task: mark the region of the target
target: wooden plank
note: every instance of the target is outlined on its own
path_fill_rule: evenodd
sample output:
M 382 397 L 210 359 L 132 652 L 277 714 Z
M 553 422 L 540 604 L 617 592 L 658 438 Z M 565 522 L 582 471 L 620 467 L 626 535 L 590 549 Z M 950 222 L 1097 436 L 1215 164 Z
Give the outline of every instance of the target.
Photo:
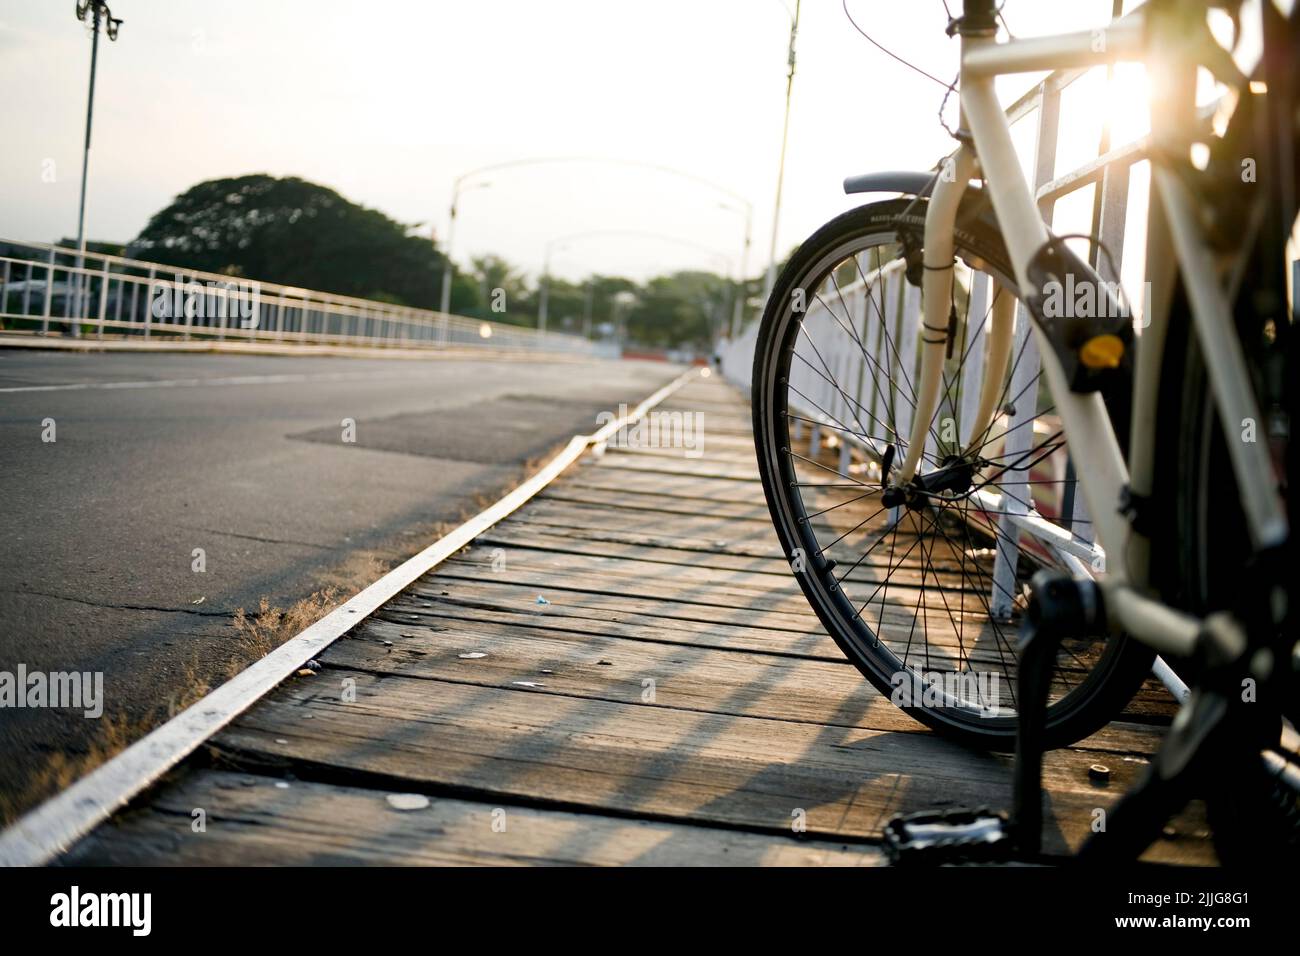
M 623 554 L 607 555 L 536 547 L 519 541 L 507 549 L 487 535 L 439 569 L 440 575 L 494 575 L 494 562 L 504 562 L 504 570 L 542 575 L 561 574 L 573 581 L 594 586 L 606 584 L 619 587 L 652 581 L 676 588 L 716 586 L 741 589 L 768 596 L 799 593 L 799 586 L 788 565 L 781 561 L 747 560 L 766 566 L 766 570 L 746 567 L 726 569 L 683 563 L 644 559 L 654 557 L 656 552 L 650 549 L 625 548 Z M 536 538 L 523 539 L 536 542 Z
M 655 495 L 666 498 L 681 495 L 694 498 L 756 504 L 762 501 L 761 488 L 747 486 L 737 480 L 703 474 L 671 474 L 640 469 L 624 469 L 586 464 L 565 475 L 565 485 L 580 488 L 595 488 L 637 494 Z
M 803 810 L 813 837 L 878 837 L 882 823 L 893 813 L 958 804 L 979 805 L 1008 791 L 1010 759 L 974 753 L 932 735 L 894 733 L 748 717 L 721 716 L 614 702 L 345 671 L 331 671 L 332 688 L 316 677 L 294 680 L 239 719 L 213 742 L 228 757 L 279 762 L 302 768 L 324 767 L 404 781 L 421 789 L 451 787 L 492 795 L 687 821 L 696 820 L 766 832 L 785 832 L 793 815 Z M 1046 754 L 1045 846 L 1056 853 L 1077 845 L 1090 831 L 1095 809 L 1108 807 L 1134 782 L 1145 763 L 1137 758 L 1113 761 L 1108 789 L 1087 782 L 1094 754 L 1068 749 Z M 1202 862 L 1210 860 L 1207 843 L 1193 838 L 1201 824 L 1193 815 L 1172 827 L 1183 839 L 1162 841 L 1147 854 L 1152 860 Z M 341 703 L 338 689 L 350 679 L 356 701 Z
M 807 602 L 792 575 L 777 575 L 737 570 L 723 570 L 516 548 L 504 555 L 512 582 L 537 589 L 544 598 L 550 591 L 613 594 L 714 606 L 737 612 L 797 614 L 809 612 Z M 931 595 L 923 622 L 933 635 L 956 635 L 955 619 L 977 631 L 989 621 L 978 596 L 960 591 L 960 578 L 949 574 L 943 581 L 953 590 L 947 597 L 947 608 Z M 896 569 L 889 583 L 891 601 L 870 604 L 868 621 L 884 619 L 886 626 L 909 629 L 918 618 L 920 568 L 906 566 Z M 445 563 L 429 580 L 472 581 L 487 580 L 496 575 L 491 551 L 486 545 Z M 867 578 L 871 570 L 863 566 L 847 579 L 866 597 L 883 588 L 879 580 Z M 964 610 L 956 605 L 962 598 L 968 602 Z M 934 589 L 930 578 L 927 595 Z
M 715 570 L 621 559 L 515 549 L 500 554 L 513 583 L 537 587 L 543 596 L 557 589 L 675 600 L 688 603 L 708 603 L 728 609 L 798 613 L 807 606 L 793 575 L 756 574 L 739 570 Z M 973 600 L 964 614 L 955 604 L 963 596 L 961 592 L 946 597 L 943 607 L 931 595 L 928 607 L 918 608 L 915 593 L 898 584 L 892 588 L 895 600 L 867 608 L 866 622 L 875 628 L 884 622 L 885 632 L 880 635 L 886 642 L 917 645 L 913 650 L 956 647 L 961 641 L 958 624 L 966 638 L 972 660 L 999 661 L 1014 672 L 1015 625 L 994 628 Z M 500 577 L 494 565 L 496 549 L 486 545 L 444 565 L 431 581 L 482 581 Z M 975 651 L 976 643 L 984 643 L 986 654 Z
M 496 529 L 492 535 L 480 538 L 477 543 L 505 546 L 549 548 L 583 554 L 618 556 L 638 548 L 655 560 L 678 562 L 695 561 L 706 567 L 727 567 L 761 569 L 770 567 L 773 573 L 792 573 L 774 536 L 729 536 L 725 539 L 712 536 L 720 531 L 710 523 L 676 529 L 662 519 L 612 523 L 603 520 L 603 515 L 592 515 L 588 509 L 585 518 L 572 521 L 562 512 L 533 514 Z M 697 530 L 705 534 L 691 534 Z
M 747 531 L 754 533 L 771 533 L 770 514 L 765 502 L 747 502 L 733 498 L 667 494 L 663 492 L 642 492 L 614 487 L 619 483 L 610 481 L 610 488 L 575 480 L 546 495 L 544 501 L 579 506 L 598 507 L 612 518 L 622 515 L 628 520 L 656 521 L 665 525 L 662 515 L 673 515 L 674 523 L 682 517 L 699 517 L 703 513 L 717 525 L 744 522 Z
M 818 660 L 607 636 L 599 630 L 584 635 L 449 621 L 435 628 L 377 620 L 322 661 L 331 667 L 496 687 L 509 687 L 520 681 L 538 682 L 545 693 L 639 704 L 645 679 L 654 680 L 656 703 L 663 707 L 815 723 L 861 726 L 905 732 L 923 731 L 922 726 L 878 694 L 846 659 Z M 1128 752 L 1143 750 L 1142 743 L 1133 743 Z
M 340 643 L 324 660 L 331 666 L 381 673 L 502 687 L 522 681 L 543 683 L 548 694 L 639 703 L 646 678 L 655 681 L 657 705 L 673 708 L 902 732 L 929 732 L 882 695 L 842 656 L 827 661 L 646 640 L 629 640 L 597 630 L 583 634 L 449 620 L 420 626 L 373 619 L 354 638 Z M 1115 722 L 1079 747 L 1125 754 L 1150 754 L 1158 745 L 1162 731 L 1147 726 Z
M 68 865 L 95 864 L 107 859 L 119 865 L 146 866 L 190 865 L 221 866 L 498 865 L 689 866 L 693 865 L 872 866 L 885 862 L 878 848 L 670 823 L 433 797 L 427 807 L 404 812 L 388 803 L 389 791 L 203 769 L 162 793 L 152 805 L 128 814 L 81 843 L 65 858 Z M 205 812 L 205 830 L 196 834 L 191 827 L 195 807 Z
M 604 556 L 516 547 L 507 549 L 489 539 L 443 565 L 435 579 L 441 581 L 492 581 L 508 572 L 511 582 L 538 588 L 552 603 L 565 604 L 569 592 L 576 591 L 718 605 L 722 608 L 797 613 L 805 610 L 805 603 L 794 577 L 777 561 L 766 571 L 702 567 L 690 558 L 678 564 L 639 560 L 640 549 L 628 549 L 627 556 Z M 864 613 L 867 624 L 903 662 L 928 671 L 963 671 L 972 667 L 999 675 L 1000 705 L 1014 708 L 1017 681 L 1015 646 L 1018 624 L 997 625 L 989 621 L 984 596 L 961 590 L 964 578 L 927 569 L 928 585 L 923 595 L 915 586 L 924 573 L 915 563 L 893 569 L 890 602 L 869 605 Z M 1093 665 L 1102 647 L 1100 640 L 1071 642 L 1057 669 L 1056 694 L 1063 695 L 1085 677 L 1081 667 Z M 873 578 L 866 565 L 844 578 L 849 596 L 880 593 L 879 575 Z M 1145 697 L 1136 704 L 1135 715 L 1168 712 L 1159 698 Z M 936 577 L 949 591 L 936 597 Z
M 775 627 L 780 622 L 751 616 L 747 622 L 710 621 L 684 616 L 687 609 L 607 596 L 574 595 L 562 604 L 537 605 L 530 589 L 485 585 L 475 588 L 458 588 L 455 595 L 412 594 L 392 603 L 378 615 L 399 624 L 421 624 L 436 620 L 496 624 L 570 632 L 585 635 L 598 631 L 635 640 L 648 639 L 694 646 L 726 647 L 769 654 L 794 654 L 812 659 L 839 660 L 843 655 L 812 616 L 796 621 L 794 627 Z M 674 609 L 682 613 L 672 617 Z
M 756 464 L 733 464 L 726 462 L 716 462 L 710 459 L 694 459 L 683 457 L 663 457 L 643 455 L 610 453 L 595 459 L 591 467 L 633 471 L 648 471 L 660 475 L 676 475 L 730 480 L 736 483 L 748 483 L 758 486 L 759 476 Z M 738 487 L 736 493 L 744 493 Z
M 761 555 L 779 558 L 781 553 L 770 520 L 742 524 L 708 514 L 685 514 L 668 520 L 662 512 L 578 504 L 551 499 L 533 515 L 523 516 L 520 521 L 551 526 L 540 533 L 555 534 L 607 531 L 653 533 L 661 542 L 677 537 L 701 539 L 710 551 L 720 553 Z M 830 521 L 824 516 L 811 516 L 810 522 L 822 547 L 839 557 L 841 565 L 846 571 L 856 558 L 863 556 L 877 564 L 884 564 L 891 543 L 902 549 L 895 557 L 896 562 L 917 538 L 916 526 L 906 520 L 893 530 L 861 519 L 857 528 L 851 519 Z M 970 572 L 981 555 L 927 535 L 924 550 L 917 548 L 905 558 L 918 566 L 923 558 L 939 568 L 959 569 L 964 562 Z M 505 531 L 517 534 L 518 523 L 506 527 Z M 863 510 L 862 519 L 872 518 L 873 510 Z M 991 561 L 991 555 L 983 558 L 984 565 Z M 733 543 L 743 547 L 733 551 Z M 839 537 L 833 549 L 828 546 Z M 877 550 L 867 554 L 874 544 Z
M 485 601 L 490 606 L 499 606 L 502 602 L 519 610 L 541 607 L 549 614 L 575 608 L 603 613 L 628 613 L 714 624 L 736 625 L 780 630 L 800 634 L 819 632 L 821 627 L 809 607 L 792 599 L 781 609 L 738 608 L 702 601 L 698 602 L 672 599 L 673 588 L 654 587 L 655 594 L 617 594 L 572 587 L 563 587 L 553 581 L 540 588 L 534 583 L 481 581 L 468 576 L 459 579 L 430 577 L 418 582 L 408 593 L 429 603 L 450 598 L 446 603 L 463 603 L 474 604 Z M 535 600 L 540 596 L 547 602 L 544 606 Z
M 778 553 L 779 544 L 767 509 L 748 508 L 739 513 L 721 514 L 715 502 L 686 500 L 625 499 L 623 503 L 599 500 L 588 491 L 574 500 L 559 495 L 550 496 L 517 520 L 537 524 L 545 524 L 562 529 L 645 531 L 655 531 L 662 537 L 691 537 L 707 539 L 714 551 L 727 551 L 734 542 L 757 542 L 764 545 L 763 553 Z M 842 532 L 837 525 L 815 517 L 814 525 L 828 542 Z M 900 537 L 914 534 L 909 524 L 898 531 Z M 856 537 L 860 540 L 865 537 L 866 526 Z M 876 527 L 873 534 L 884 529 Z
M 506 530 L 532 529 L 545 534 L 594 534 L 609 537 L 605 540 L 646 540 L 646 547 L 656 547 L 658 542 L 667 547 L 689 547 L 681 542 L 696 541 L 719 553 L 780 556 L 779 546 L 770 521 L 759 514 L 752 520 L 700 512 L 702 508 L 712 510 L 708 504 L 682 502 L 676 512 L 634 506 L 626 507 L 592 501 L 583 502 L 556 497 L 547 499 L 538 509 L 522 516 Z
M 917 630 L 915 636 L 901 628 L 885 631 L 881 640 L 905 663 L 926 671 L 951 672 L 972 668 L 997 674 L 1000 706 L 1013 706 L 1018 680 L 1013 646 L 1015 632 L 1007 632 L 997 642 L 986 625 L 976 628 L 973 623 L 963 640 L 953 630 L 941 630 L 932 617 L 926 630 Z M 455 604 L 468 600 L 477 605 L 497 601 L 497 608 L 535 616 L 565 614 L 576 600 L 580 607 L 584 595 L 550 589 L 548 603 L 540 606 L 516 585 L 521 572 L 516 568 L 511 576 L 511 583 L 499 585 L 507 594 L 493 595 L 494 584 L 482 585 L 479 574 L 471 574 L 472 599 L 456 587 L 458 579 L 430 578 L 430 584 L 446 583 L 446 592 L 433 597 L 428 590 L 415 592 L 426 599 L 419 604 L 396 605 L 382 612 L 384 618 L 398 624 L 424 624 L 428 617 L 456 618 L 467 613 Z M 787 654 L 813 654 L 813 647 L 823 648 L 816 656 L 841 657 L 819 641 L 809 641 L 807 631 L 819 632 L 818 624 L 810 622 L 803 635 L 793 639 L 786 635 L 761 632 L 748 638 L 749 649 Z M 1067 657 L 1059 663 L 1054 684 L 1055 693 L 1062 695 L 1083 680 L 1079 664 Z M 1137 699 L 1130 713 L 1135 716 L 1159 716 L 1167 713 L 1164 696 Z M 900 625 L 915 617 L 911 609 L 890 607 L 891 623 Z M 650 612 L 661 615 L 671 610 L 662 599 L 651 601 Z M 602 627 L 603 614 L 589 614 L 583 627 Z M 699 604 L 670 608 L 685 616 L 699 611 Z M 730 607 L 706 608 L 706 613 L 731 614 Z M 699 632 L 691 632 L 683 643 L 697 643 Z M 768 616 L 755 615 L 755 623 L 770 622 Z M 793 606 L 803 608 L 801 596 Z M 681 635 L 673 635 L 673 641 L 680 641 Z
M 595 490 L 621 492 L 638 497 L 685 498 L 716 502 L 729 502 L 746 505 L 767 504 L 760 487 L 755 494 L 746 495 L 733 479 L 703 475 L 671 474 L 654 474 L 644 470 L 620 470 L 589 465 L 571 472 L 562 486 L 554 486 L 547 491 L 571 496 L 575 493 Z
M 756 455 L 750 427 L 748 421 L 743 431 L 725 431 L 720 433 L 713 427 L 706 429 L 701 448 L 697 450 L 669 446 L 663 447 L 645 447 L 634 441 L 611 441 L 607 446 L 605 454 L 643 454 L 669 458 L 700 457 L 732 463 L 755 463 Z M 662 430 L 659 438 L 664 437 Z
M 755 448 L 752 438 L 752 423 L 750 419 L 736 419 L 732 427 L 720 427 L 717 417 L 707 422 L 701 417 L 696 419 L 699 428 L 687 429 L 685 420 L 680 426 L 675 422 L 658 422 L 656 427 L 640 433 L 631 430 L 608 443 L 606 450 L 632 453 L 645 452 L 671 457 L 695 456 L 720 459 L 753 462 L 755 458 Z M 703 438 L 702 449 L 675 447 L 674 441 L 697 437 Z M 659 439 L 654 443 L 634 440 L 653 438 Z

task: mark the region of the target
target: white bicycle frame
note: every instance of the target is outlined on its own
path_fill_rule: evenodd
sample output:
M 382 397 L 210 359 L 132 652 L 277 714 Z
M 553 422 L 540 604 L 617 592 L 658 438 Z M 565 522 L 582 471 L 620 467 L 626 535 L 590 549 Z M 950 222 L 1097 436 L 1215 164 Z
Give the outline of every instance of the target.
M 1261 421 L 1221 276 L 1224 270 L 1199 230 L 1195 202 L 1183 180 L 1155 155 L 1145 275 L 1152 291 L 1135 355 L 1132 428 L 1127 466 L 1100 394 L 1072 392 L 1051 341 L 1036 320 L 1033 328 L 1045 377 L 1076 467 L 1080 486 L 1106 561 L 1103 585 L 1110 623 L 1167 654 L 1189 655 L 1196 642 L 1201 622 L 1146 597 L 1150 543 L 1119 510 L 1125 487 L 1140 497 L 1154 492 L 1154 438 L 1160 367 L 1175 279 L 1180 272 L 1207 367 L 1209 384 L 1221 422 Z M 1095 66 L 1124 61 L 1146 62 L 1156 89 L 1169 91 L 1172 99 L 1153 114 L 1153 142 L 1187 150 L 1195 118 L 1195 70 L 1199 63 L 1163 34 L 1161 50 L 1147 42 L 1160 11 L 1144 7 L 1098 31 L 1000 42 L 991 34 L 962 36 L 960 87 L 962 124 L 975 148 L 963 145 L 951 159 L 950 173 L 939 177 L 928 206 L 924 234 L 923 331 L 916 408 L 907 455 L 892 481 L 903 486 L 914 477 L 941 391 L 948 313 L 953 281 L 954 230 L 959 203 L 970 179 L 982 172 L 1023 299 L 1036 292 L 1028 268 L 1050 236 L 1013 146 L 1009 123 L 994 90 L 997 75 Z M 1265 443 L 1227 442 L 1253 545 L 1261 550 L 1286 540 L 1287 520 Z M 1011 346 L 1014 314 L 1009 307 L 994 312 L 977 419 L 968 434 L 979 437 L 990 422 Z

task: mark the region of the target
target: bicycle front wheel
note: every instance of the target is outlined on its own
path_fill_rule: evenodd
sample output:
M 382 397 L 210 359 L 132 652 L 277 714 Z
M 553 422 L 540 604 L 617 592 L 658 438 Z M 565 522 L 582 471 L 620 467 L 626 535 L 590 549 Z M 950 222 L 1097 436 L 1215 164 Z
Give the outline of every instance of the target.
M 940 402 L 925 430 L 920 472 L 945 473 L 940 489 L 886 505 L 881 496 L 888 470 L 906 457 L 912 429 L 920 355 L 919 258 L 926 202 L 903 199 L 862 206 L 831 221 L 804 243 L 784 270 L 767 305 L 756 347 L 753 377 L 753 415 L 760 471 L 777 534 L 806 597 L 833 639 L 876 688 L 923 723 L 990 750 L 1014 748 L 1017 690 L 1016 635 L 1033 573 L 1045 567 L 1079 574 L 1103 567 L 1087 518 L 1074 504 L 1075 481 L 1060 424 L 1040 372 L 1028 317 L 1016 315 L 1005 362 L 984 361 L 998 303 L 1018 293 L 997 232 L 979 222 L 958 228 L 948 347 Z M 1059 747 L 1089 735 L 1115 716 L 1148 675 L 1153 654 L 1135 642 L 1119 637 L 1066 640 L 1060 651 L 1048 708 L 1048 744 Z M 980 406 L 994 396 L 993 414 L 978 424 Z

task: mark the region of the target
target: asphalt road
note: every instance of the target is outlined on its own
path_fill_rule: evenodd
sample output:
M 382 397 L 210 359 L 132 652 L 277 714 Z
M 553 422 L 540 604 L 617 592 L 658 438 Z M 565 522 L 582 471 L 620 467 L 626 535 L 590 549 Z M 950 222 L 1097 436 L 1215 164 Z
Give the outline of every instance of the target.
M 463 518 L 521 478 L 524 466 L 576 434 L 595 430 L 597 413 L 640 401 L 681 370 L 659 363 L 375 359 L 163 354 L 85 354 L 0 350 L 0 672 L 90 671 L 104 674 L 104 715 L 96 721 L 71 710 L 0 707 L 0 808 L 12 814 L 68 755 L 75 759 L 103 737 L 107 720 L 119 722 L 135 737 L 199 682 L 220 682 L 241 653 L 236 610 L 256 611 L 261 601 L 286 609 L 331 584 L 345 597 L 433 540 L 439 528 Z M 203 549 L 204 571 L 195 571 L 195 549 Z

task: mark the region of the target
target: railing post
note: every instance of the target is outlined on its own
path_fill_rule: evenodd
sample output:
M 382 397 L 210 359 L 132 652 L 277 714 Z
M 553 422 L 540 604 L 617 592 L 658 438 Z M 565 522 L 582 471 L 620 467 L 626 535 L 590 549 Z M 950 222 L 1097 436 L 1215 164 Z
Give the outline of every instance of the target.
M 823 416 L 816 406 L 826 407 L 825 396 L 830 385 L 823 379 L 827 372 L 819 368 L 820 374 L 813 374 L 809 381 L 811 386 L 804 391 L 810 398 L 813 405 L 808 410 L 808 417 L 814 420 L 810 427 L 809 442 L 809 458 L 815 460 L 820 456 L 821 446 L 821 426 L 818 420 Z M 812 335 L 812 325 L 820 315 L 816 310 L 821 308 L 820 301 L 808 303 L 803 320 L 803 326 L 810 338 L 820 338 Z
M 9 288 L 11 276 L 11 263 L 6 259 L 4 266 L 3 283 L 0 287 L 0 312 L 9 313 L 8 304 Z
M 874 444 L 878 434 L 881 445 L 893 444 L 894 440 L 886 428 L 889 422 L 886 410 L 888 395 L 885 390 L 890 386 L 888 379 L 884 379 L 883 388 L 880 369 L 885 331 L 891 311 L 896 315 L 898 307 L 900 273 L 895 271 L 885 275 L 877 271 L 874 286 L 867 289 L 867 316 L 874 315 L 876 320 L 872 344 L 868 348 L 868 364 L 872 382 L 872 392 L 870 402 L 865 406 L 869 413 L 866 429 Z M 868 341 L 864 330 L 864 342 Z
M 107 297 L 111 265 L 110 261 L 106 256 L 103 261 L 103 267 L 101 275 L 101 286 L 99 298 L 97 319 L 98 323 L 96 338 L 102 341 L 107 311 Z
M 122 301 L 124 297 L 125 289 L 123 282 L 126 273 L 124 271 L 118 281 L 118 293 L 114 307 L 114 321 L 120 325 L 122 308 Z
M 30 316 L 30 301 L 33 278 L 33 272 L 34 260 L 27 260 L 25 263 L 25 286 L 23 296 L 23 301 L 22 312 L 24 316 Z
M 865 433 L 866 429 L 861 420 L 863 376 L 866 359 L 859 350 L 853 347 L 855 343 L 851 341 L 847 344 L 850 357 L 850 368 L 855 360 L 857 364 L 857 373 L 852 395 L 852 406 L 843 424 L 856 435 Z M 857 341 L 865 343 L 866 317 L 865 313 L 868 288 L 864 283 L 863 287 L 850 295 L 848 322 L 851 328 L 861 325 L 861 330 L 857 332 Z M 849 475 L 852 462 L 852 446 L 846 435 L 841 447 L 839 469 L 842 474 Z
M 70 328 L 75 328 L 75 338 L 80 336 L 80 322 L 73 324 L 74 314 L 80 312 L 84 288 L 78 273 L 76 287 L 77 292 L 75 297 L 71 294 L 65 295 L 64 318 L 68 320 Z M 73 286 L 72 280 L 73 276 L 71 269 L 64 269 L 68 276 L 67 284 L 70 294 Z
M 840 445 L 839 460 L 842 464 L 845 460 L 846 437 L 851 419 L 851 403 L 846 394 L 840 394 L 845 389 L 837 389 L 834 419 L 838 420 L 836 435 Z M 838 336 L 842 344 L 841 357 L 836 363 L 839 368 L 837 372 L 837 381 L 849 382 L 852 353 L 848 347 L 850 343 L 848 334 L 839 331 Z M 847 465 L 841 471 L 847 474 Z M 847 321 L 852 322 L 851 312 Z
M 51 315 L 53 293 L 55 258 L 55 250 L 52 246 L 49 254 L 48 265 L 46 271 L 46 290 L 44 298 L 43 309 L 42 334 L 47 334 Z
M 264 333 L 264 324 L 267 318 L 267 305 L 263 302 L 260 284 L 251 283 L 245 288 L 241 286 L 240 292 L 241 296 L 246 295 L 250 306 L 248 310 L 251 314 L 251 322 L 248 332 L 250 341 L 256 342 Z
M 910 283 L 903 274 L 900 281 L 902 289 L 894 328 L 893 344 L 901 373 L 891 382 L 893 419 L 891 426 L 895 432 L 893 439 L 899 446 L 897 454 L 900 461 L 907 454 L 900 440 L 910 440 L 915 397 L 919 328 L 922 318 L 920 288 Z M 888 525 L 893 526 L 902 519 L 905 506 L 899 505 L 890 509 Z M 891 367 L 886 361 L 882 366 L 886 370 Z M 886 360 L 890 346 L 886 345 Z
M 900 369 L 899 379 L 893 384 L 895 394 L 894 411 L 896 419 L 895 428 L 899 439 L 910 440 L 916 393 L 919 326 L 921 322 L 921 290 L 904 278 L 902 299 L 899 312 L 897 331 L 893 341 Z M 906 450 L 900 447 L 897 458 L 901 461 L 905 456 Z M 884 368 L 889 369 L 890 365 L 884 364 Z
M 1039 358 L 1030 314 L 1022 302 L 1017 309 L 1017 329 L 1012 352 L 1014 368 L 1007 397 L 1016 407 L 1005 432 L 1002 460 L 1013 463 L 1033 445 L 1032 422 L 1037 415 L 1037 390 L 1031 384 L 1039 373 Z M 997 543 L 990 603 L 991 617 L 1002 620 L 1010 619 L 1013 607 L 1020 528 L 1013 516 L 1028 513 L 1032 504 L 1032 485 L 1020 484 L 1020 475 L 1028 475 L 1027 469 L 1006 469 L 1003 474 L 1006 480 L 1001 497 L 1001 510 L 1008 513 L 995 517 L 1000 533 Z M 1054 178 L 1060 109 L 1060 91 L 1045 81 L 1040 87 L 1038 99 L 1038 123 L 1036 136 L 1033 186 L 1036 191 Z M 1050 227 L 1054 200 L 1044 200 L 1039 210 Z M 1019 493 L 1007 492 L 1007 488 L 1017 489 Z
M 144 309 L 144 321 L 145 325 L 144 336 L 148 340 L 151 334 L 153 289 L 156 278 L 156 272 L 155 267 L 151 266 L 148 275 L 148 284 L 145 298 Z M 133 297 L 133 312 L 135 305 L 135 300 Z
M 216 319 L 218 327 L 218 341 L 224 341 L 229 308 L 223 308 L 222 293 L 215 288 L 205 287 L 203 298 L 207 314 Z

